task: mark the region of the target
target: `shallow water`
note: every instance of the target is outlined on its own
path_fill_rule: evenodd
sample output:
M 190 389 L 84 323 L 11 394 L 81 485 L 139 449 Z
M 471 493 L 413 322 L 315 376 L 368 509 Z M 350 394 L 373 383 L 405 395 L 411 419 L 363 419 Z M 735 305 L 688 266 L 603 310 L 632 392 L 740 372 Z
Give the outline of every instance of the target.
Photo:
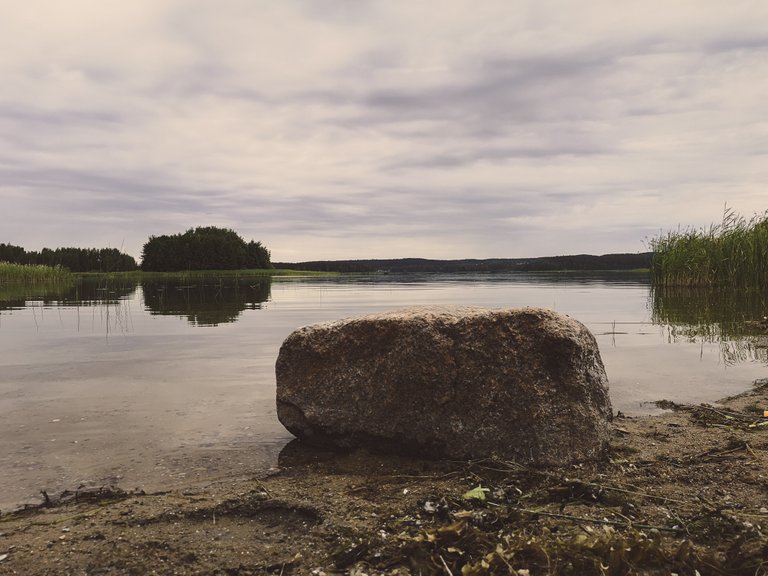
M 258 280 L 198 279 L 182 283 L 90 283 L 38 293 L 0 293 L 0 510 L 38 500 L 41 489 L 53 494 L 64 489 L 107 484 L 151 489 L 199 478 L 256 473 L 275 464 L 279 451 L 291 437 L 276 420 L 274 402 L 274 363 L 281 343 L 293 329 L 310 323 L 419 304 L 458 304 L 491 307 L 546 306 L 575 317 L 595 333 L 610 381 L 613 408 L 631 414 L 653 412 L 650 400 L 667 399 L 682 402 L 713 401 L 748 388 L 753 380 L 768 375 L 764 336 L 743 328 L 744 320 L 763 317 L 763 298 L 736 297 L 734 311 L 722 312 L 726 305 L 719 296 L 666 293 L 653 295 L 642 275 L 532 274 L 518 275 L 394 276 Z

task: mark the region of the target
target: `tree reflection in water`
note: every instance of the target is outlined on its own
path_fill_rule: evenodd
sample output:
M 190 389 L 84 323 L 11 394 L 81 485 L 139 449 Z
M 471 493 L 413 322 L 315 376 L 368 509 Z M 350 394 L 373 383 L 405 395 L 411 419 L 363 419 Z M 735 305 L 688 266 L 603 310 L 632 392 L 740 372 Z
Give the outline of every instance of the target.
M 271 291 L 271 278 L 251 278 L 247 279 L 227 278 L 193 278 L 185 281 L 177 281 L 163 280 L 142 282 L 142 288 L 145 306 L 152 315 L 172 315 L 184 317 L 192 324 L 198 326 L 215 326 L 236 321 L 245 309 L 255 310 L 261 308 L 262 304 L 270 299 Z

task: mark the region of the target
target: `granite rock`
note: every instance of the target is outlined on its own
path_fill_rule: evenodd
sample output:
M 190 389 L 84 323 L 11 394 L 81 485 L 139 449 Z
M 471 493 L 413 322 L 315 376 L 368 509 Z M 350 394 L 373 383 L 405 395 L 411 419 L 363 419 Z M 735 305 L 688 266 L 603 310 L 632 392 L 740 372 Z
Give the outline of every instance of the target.
M 429 457 L 469 459 L 491 457 L 544 466 L 598 459 L 606 454 L 611 413 L 606 374 L 594 337 L 581 322 L 547 309 L 490 309 L 459 307 L 420 307 L 306 326 L 295 331 L 283 343 L 276 364 L 278 418 L 289 431 L 308 443 L 344 448 L 363 448 Z

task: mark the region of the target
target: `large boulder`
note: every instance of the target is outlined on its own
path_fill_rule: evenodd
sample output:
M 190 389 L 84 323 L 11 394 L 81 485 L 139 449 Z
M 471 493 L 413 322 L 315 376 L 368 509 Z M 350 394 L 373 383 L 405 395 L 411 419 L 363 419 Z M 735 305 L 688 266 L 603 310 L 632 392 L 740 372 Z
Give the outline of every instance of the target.
M 290 432 L 309 443 L 346 448 L 358 447 L 424 456 L 468 459 L 494 457 L 539 465 L 553 465 L 600 458 L 607 447 L 611 409 L 605 371 L 594 336 L 580 322 L 551 310 L 530 308 L 493 310 L 461 307 L 421 307 L 306 326 L 295 331 L 283 343 L 276 364 L 278 418 Z

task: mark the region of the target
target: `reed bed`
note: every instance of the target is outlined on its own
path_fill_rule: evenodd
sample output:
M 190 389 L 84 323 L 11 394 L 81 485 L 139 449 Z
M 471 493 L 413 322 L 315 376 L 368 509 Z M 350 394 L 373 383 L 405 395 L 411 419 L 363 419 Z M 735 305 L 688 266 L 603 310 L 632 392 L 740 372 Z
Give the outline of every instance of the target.
M 55 267 L 36 265 L 28 265 L 16 264 L 5 262 L 0 262 L 0 284 L 21 284 L 25 285 L 36 284 L 52 284 L 68 282 L 72 282 L 72 275 L 69 270 L 59 266 Z
M 651 270 L 651 281 L 656 286 L 724 286 L 765 289 L 768 285 L 768 211 L 747 220 L 726 207 L 722 223 L 700 230 L 691 229 L 668 232 L 650 241 L 650 247 L 654 253 Z

